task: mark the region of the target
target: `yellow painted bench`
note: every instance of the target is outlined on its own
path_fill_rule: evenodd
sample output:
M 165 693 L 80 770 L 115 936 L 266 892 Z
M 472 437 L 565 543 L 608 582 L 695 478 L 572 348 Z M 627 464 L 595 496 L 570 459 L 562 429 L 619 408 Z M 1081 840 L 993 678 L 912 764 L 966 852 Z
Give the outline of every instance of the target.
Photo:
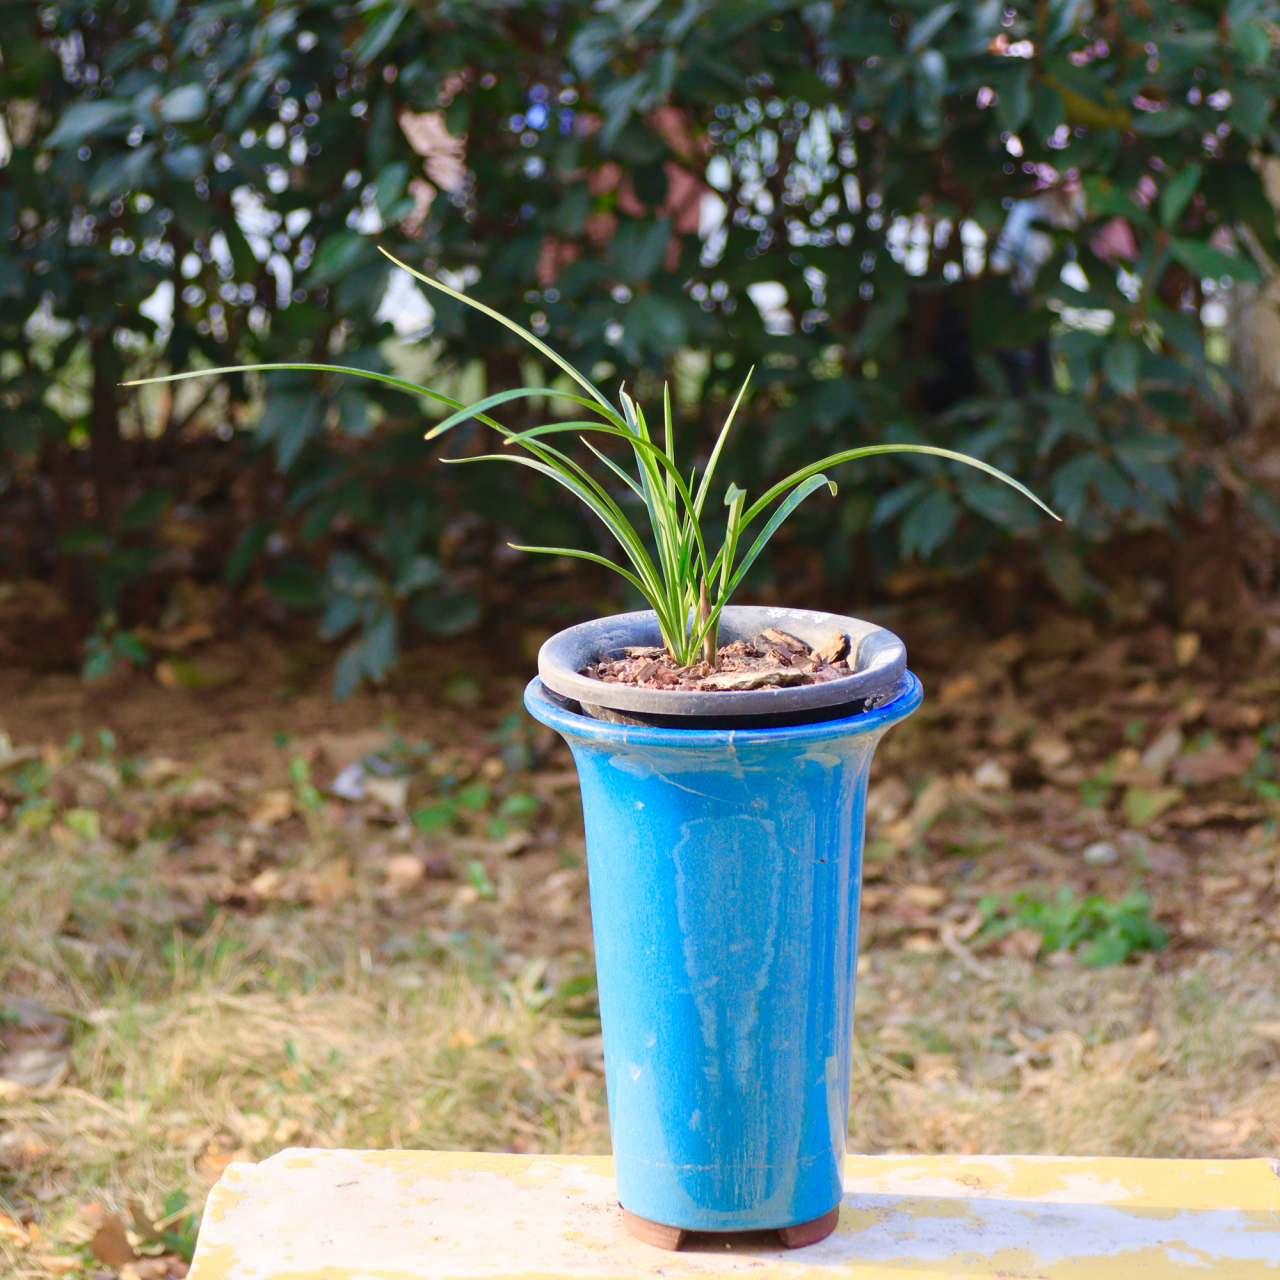
M 289 1149 L 259 1164 L 232 1164 L 210 1195 L 190 1280 L 522 1280 L 741 1275 L 752 1280 L 927 1280 L 1174 1280 L 1280 1280 L 1280 1161 L 961 1156 L 850 1156 L 839 1225 L 834 1235 L 808 1248 L 787 1252 L 774 1233 L 735 1237 L 695 1236 L 681 1253 L 660 1252 L 625 1234 L 609 1158 L 404 1151 L 372 1152 Z

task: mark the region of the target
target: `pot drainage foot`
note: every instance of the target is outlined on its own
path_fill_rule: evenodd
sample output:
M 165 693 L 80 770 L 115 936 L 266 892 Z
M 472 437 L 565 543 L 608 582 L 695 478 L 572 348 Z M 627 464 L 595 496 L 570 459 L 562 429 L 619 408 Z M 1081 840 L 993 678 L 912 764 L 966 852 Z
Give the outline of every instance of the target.
M 646 1244 L 668 1251 L 678 1251 L 690 1233 L 688 1230 L 652 1221 L 634 1214 L 623 1208 L 624 1225 L 628 1234 Z
M 679 1251 L 688 1238 L 695 1233 L 689 1230 L 663 1224 L 636 1215 L 623 1208 L 625 1230 L 634 1238 L 648 1245 L 669 1251 Z M 823 1240 L 835 1230 L 839 1219 L 839 1206 L 825 1214 L 808 1221 L 777 1229 L 782 1244 L 788 1249 L 803 1248 Z M 728 1240 L 737 1235 L 751 1235 L 756 1233 L 717 1233 L 716 1237 Z
M 814 1244 L 826 1238 L 835 1230 L 839 1219 L 839 1205 L 825 1214 L 808 1221 L 779 1229 L 778 1233 L 785 1247 L 789 1249 L 795 1249 Z

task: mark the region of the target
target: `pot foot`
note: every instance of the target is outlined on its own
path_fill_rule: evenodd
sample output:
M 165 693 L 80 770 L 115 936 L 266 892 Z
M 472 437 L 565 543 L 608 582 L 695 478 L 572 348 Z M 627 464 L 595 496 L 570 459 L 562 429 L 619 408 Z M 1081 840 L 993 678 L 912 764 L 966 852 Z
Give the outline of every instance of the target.
M 784 1246 L 789 1249 L 796 1249 L 817 1243 L 831 1234 L 836 1228 L 839 1218 L 839 1205 L 825 1214 L 805 1222 L 777 1229 Z
M 623 1208 L 624 1225 L 628 1234 L 645 1244 L 669 1251 L 678 1251 L 690 1233 L 685 1229 L 655 1222 L 634 1214 Z
M 623 1208 L 624 1227 L 630 1235 L 643 1243 L 668 1251 L 679 1251 L 688 1238 L 696 1233 L 689 1230 L 660 1223 L 636 1215 Z M 839 1206 L 825 1214 L 808 1221 L 776 1229 L 782 1243 L 787 1249 L 798 1249 L 817 1243 L 831 1234 L 839 1222 Z M 731 1239 L 736 1235 L 749 1235 L 754 1233 L 718 1233 L 710 1233 L 721 1239 Z

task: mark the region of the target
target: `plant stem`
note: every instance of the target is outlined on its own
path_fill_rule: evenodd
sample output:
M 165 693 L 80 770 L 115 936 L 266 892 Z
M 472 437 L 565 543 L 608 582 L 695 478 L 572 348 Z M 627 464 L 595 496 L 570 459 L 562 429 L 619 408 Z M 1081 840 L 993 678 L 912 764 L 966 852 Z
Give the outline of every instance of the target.
M 715 628 L 707 629 L 703 639 L 703 659 L 711 670 L 715 670 L 717 650 Z M 709 619 L 711 614 L 706 578 L 704 574 L 701 582 L 700 589 L 699 612 L 700 623 L 705 626 Z

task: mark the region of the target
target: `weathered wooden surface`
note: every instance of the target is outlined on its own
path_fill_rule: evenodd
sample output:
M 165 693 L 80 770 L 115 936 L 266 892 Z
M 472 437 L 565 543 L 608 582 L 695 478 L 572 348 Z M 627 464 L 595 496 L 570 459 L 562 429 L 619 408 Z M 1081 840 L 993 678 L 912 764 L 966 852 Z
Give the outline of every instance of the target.
M 1188 1161 L 1100 1158 L 903 1156 L 849 1157 L 840 1226 L 826 1241 L 790 1254 L 773 1234 L 739 1238 L 729 1245 L 712 1236 L 698 1237 L 680 1254 L 662 1253 L 625 1235 L 608 1158 L 445 1153 L 288 1150 L 258 1165 L 232 1164 L 211 1195 L 190 1280 L 454 1280 L 570 1277 L 591 1280 L 742 1274 L 757 1280 L 849 1277 L 853 1280 L 995 1280 L 1174 1280 L 1280 1280 L 1280 1161 Z

